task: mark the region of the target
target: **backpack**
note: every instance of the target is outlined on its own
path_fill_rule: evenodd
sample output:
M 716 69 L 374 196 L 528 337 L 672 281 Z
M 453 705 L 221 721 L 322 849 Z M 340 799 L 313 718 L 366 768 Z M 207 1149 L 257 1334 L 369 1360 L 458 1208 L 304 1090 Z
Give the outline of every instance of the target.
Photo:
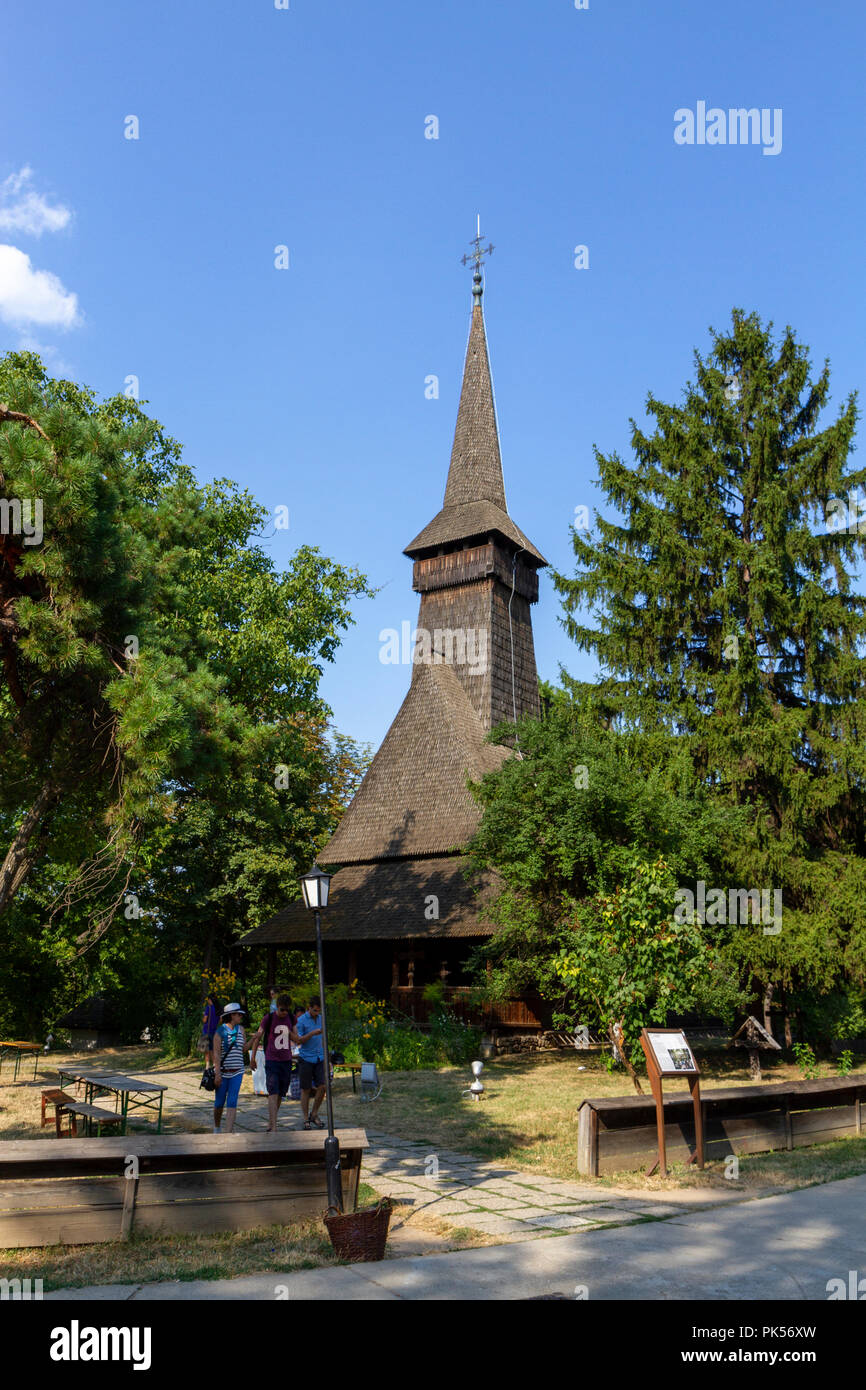
M 261 1046 L 264 1051 L 267 1048 L 275 1012 L 272 1011 L 267 1015 L 262 1032 L 262 1039 Z M 292 1021 L 289 1026 L 294 1027 L 294 1016 L 290 1011 L 288 1018 Z

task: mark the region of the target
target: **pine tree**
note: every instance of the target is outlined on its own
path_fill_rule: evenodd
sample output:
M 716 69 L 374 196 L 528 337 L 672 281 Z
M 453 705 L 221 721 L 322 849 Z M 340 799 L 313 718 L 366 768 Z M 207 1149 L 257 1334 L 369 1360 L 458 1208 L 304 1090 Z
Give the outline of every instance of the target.
M 850 396 L 830 425 L 818 426 L 830 398 L 829 364 L 813 377 L 808 351 L 788 327 L 779 342 L 756 315 L 734 310 L 730 332 L 712 332 L 708 355 L 695 354 L 696 380 L 686 386 L 682 405 L 668 405 L 649 394 L 646 411 L 656 424 L 650 434 L 631 421 L 634 464 L 596 450 L 601 488 L 620 519 L 596 518 L 593 533 L 574 532 L 577 576 L 554 578 L 564 601 L 564 626 L 580 647 L 597 655 L 603 674 L 594 695 L 618 725 L 673 734 L 688 745 L 696 775 L 720 796 L 753 809 L 750 836 L 730 848 L 742 884 L 784 888 L 784 929 L 778 938 L 745 928 L 735 936 L 742 960 L 769 997 L 774 987 L 828 990 L 843 977 L 862 986 L 866 973 L 864 742 L 863 678 L 866 599 L 853 591 L 853 566 L 866 549 L 866 507 L 859 507 L 866 471 L 849 466 L 857 415 L 856 399 Z

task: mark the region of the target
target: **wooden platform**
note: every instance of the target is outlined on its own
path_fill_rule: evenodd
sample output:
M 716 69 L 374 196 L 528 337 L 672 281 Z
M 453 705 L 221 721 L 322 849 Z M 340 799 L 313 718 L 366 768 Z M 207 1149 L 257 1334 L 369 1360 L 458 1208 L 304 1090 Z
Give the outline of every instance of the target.
M 777 1084 L 754 1085 L 711 1090 L 701 1093 L 707 1159 L 806 1146 L 863 1134 L 866 1108 L 866 1079 L 851 1077 Z M 636 1096 L 585 1100 L 578 1111 L 578 1173 L 591 1177 L 650 1166 L 657 1153 L 656 1111 L 653 1097 Z M 665 1134 L 668 1162 L 686 1161 L 695 1146 L 692 1104 L 688 1091 L 664 1098 Z
M 131 1233 L 188 1232 L 213 1233 L 320 1217 L 327 1205 L 323 1133 L 302 1131 L 271 1134 L 193 1135 L 147 1135 L 65 1140 L 62 1144 L 30 1140 L 0 1141 L 0 1248 L 88 1243 L 121 1239 Z M 339 1129 L 345 1211 L 356 1207 L 362 1152 L 369 1146 L 364 1129 Z

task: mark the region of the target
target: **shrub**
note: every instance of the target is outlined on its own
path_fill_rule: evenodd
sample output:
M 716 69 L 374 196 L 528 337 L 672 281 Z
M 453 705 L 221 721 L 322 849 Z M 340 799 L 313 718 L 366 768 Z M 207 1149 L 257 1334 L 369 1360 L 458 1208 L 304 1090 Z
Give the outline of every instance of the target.
M 409 1070 L 430 1068 L 447 1063 L 461 1064 L 475 1059 L 480 1049 L 480 1030 L 465 1024 L 443 1006 L 444 990 L 437 983 L 427 987 L 425 997 L 434 1007 L 428 1031 L 424 1031 L 408 1019 L 392 1017 L 386 1001 L 367 997 L 355 984 L 329 987 L 327 994 L 329 1044 L 332 1050 L 343 1052 L 347 1062 L 357 1063 L 369 1061 L 386 1070 Z
M 817 1060 L 813 1049 L 810 1044 L 797 1043 L 792 1047 L 798 1065 L 805 1079 L 814 1079 L 817 1075 Z
M 202 1029 L 202 1009 L 198 1006 L 183 1009 L 175 1021 L 167 1024 L 161 1029 L 161 1052 L 164 1057 L 170 1059 L 184 1059 L 194 1054 L 197 1049 L 196 1045 Z
M 480 1056 L 481 1030 L 465 1023 L 454 1014 L 443 1008 L 432 1016 L 430 1023 L 430 1037 L 439 1059 L 455 1064 L 468 1063 Z

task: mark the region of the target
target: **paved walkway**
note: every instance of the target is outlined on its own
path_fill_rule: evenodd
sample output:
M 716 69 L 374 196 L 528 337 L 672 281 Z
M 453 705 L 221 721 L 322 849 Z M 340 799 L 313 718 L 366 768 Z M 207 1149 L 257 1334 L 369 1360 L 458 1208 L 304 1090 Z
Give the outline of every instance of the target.
M 866 1276 L 866 1175 L 820 1186 L 626 1228 L 583 1230 L 578 1234 L 377 1263 L 251 1276 L 230 1280 L 112 1286 L 58 1291 L 45 1296 L 54 1300 L 275 1300 L 514 1300 L 548 1298 L 603 1300 L 827 1300 L 830 1279 L 849 1281 L 850 1270 Z
M 550 1177 L 489 1162 L 368 1130 L 371 1147 L 363 1162 L 362 1178 L 379 1193 L 397 1198 L 414 1212 L 440 1217 L 455 1226 L 489 1234 L 505 1242 L 610 1225 L 632 1224 L 650 1216 L 658 1218 L 684 1214 L 691 1204 L 671 1201 L 669 1193 L 654 1201 L 642 1192 L 625 1192 Z M 412 1219 L 409 1213 L 395 1212 L 395 1225 Z
M 506 1243 L 603 1226 L 633 1224 L 650 1217 L 672 1217 L 691 1211 L 695 1205 L 711 1206 L 743 1198 L 743 1191 L 694 1191 L 672 1194 L 606 1188 L 593 1184 L 563 1180 L 476 1159 L 466 1155 L 385 1134 L 365 1124 L 371 1146 L 364 1158 L 361 1177 L 378 1193 L 398 1199 L 402 1206 L 392 1218 L 394 1227 L 411 1232 L 413 1214 L 420 1213 L 439 1218 L 456 1227 L 484 1233 Z M 210 1099 L 199 1087 L 199 1075 L 186 1072 L 147 1073 L 168 1087 L 164 1102 L 167 1129 L 177 1128 L 177 1121 L 206 1130 L 210 1124 Z M 252 1132 L 267 1128 L 267 1100 L 253 1094 L 248 1073 L 238 1109 L 237 1129 Z M 280 1127 L 297 1128 L 300 1122 L 300 1105 L 286 1101 L 280 1113 Z M 338 1075 L 337 1110 L 341 1088 L 349 1087 L 349 1079 Z M 376 1106 L 363 1107 L 374 1121 Z

